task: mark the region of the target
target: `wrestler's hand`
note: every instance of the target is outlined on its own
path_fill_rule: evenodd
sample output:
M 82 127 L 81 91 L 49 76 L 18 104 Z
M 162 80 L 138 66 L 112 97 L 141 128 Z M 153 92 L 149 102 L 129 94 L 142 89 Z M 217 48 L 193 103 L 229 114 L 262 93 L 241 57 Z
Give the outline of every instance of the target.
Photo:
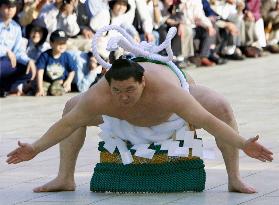
M 26 143 L 21 143 L 19 140 L 18 143 L 18 148 L 11 152 L 7 155 L 8 159 L 5 161 L 9 164 L 16 164 L 21 162 L 30 160 L 34 158 L 34 157 L 39 153 L 35 151 L 34 147 L 30 144 Z
M 261 161 L 265 162 L 266 161 L 270 161 L 270 163 L 273 159 L 272 155 L 274 154 L 269 150 L 263 146 L 258 143 L 257 141 L 259 138 L 258 134 L 256 137 L 251 138 L 246 141 L 244 146 L 243 151 L 249 156 L 253 158 L 255 158 Z

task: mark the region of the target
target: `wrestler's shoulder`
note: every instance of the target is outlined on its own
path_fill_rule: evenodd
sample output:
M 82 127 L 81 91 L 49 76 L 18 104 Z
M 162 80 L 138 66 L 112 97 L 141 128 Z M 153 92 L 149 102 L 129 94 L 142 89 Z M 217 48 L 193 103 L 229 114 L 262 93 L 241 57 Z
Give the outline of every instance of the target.
M 95 84 L 86 91 L 83 95 L 83 99 L 89 103 L 96 105 L 99 104 L 103 104 L 109 101 L 110 99 L 109 91 L 109 87 L 108 84 L 104 78 L 102 78 L 102 79 L 98 81 L 99 82 Z
M 141 63 L 145 70 L 145 72 L 144 76 L 150 80 L 155 83 L 156 82 L 160 84 L 166 85 L 169 84 L 174 84 L 178 86 L 180 85 L 179 80 L 174 72 L 170 70 L 167 66 L 158 64 L 150 63 L 146 62 L 148 63 Z

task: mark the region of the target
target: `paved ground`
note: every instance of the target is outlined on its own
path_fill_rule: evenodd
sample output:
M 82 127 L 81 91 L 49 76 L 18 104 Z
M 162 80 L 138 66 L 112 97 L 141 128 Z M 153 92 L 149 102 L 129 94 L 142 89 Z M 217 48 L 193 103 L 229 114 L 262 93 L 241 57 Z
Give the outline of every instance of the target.
M 203 193 L 146 194 L 110 194 L 90 193 L 89 188 L 89 182 L 94 165 L 98 162 L 97 143 L 98 139 L 95 134 L 99 131 L 95 128 L 88 129 L 88 138 L 78 160 L 76 173 L 77 191 L 73 192 L 47 193 L 38 194 L 32 192 L 32 188 L 42 184 L 55 177 L 58 166 L 58 146 L 54 147 L 41 154 L 32 161 L 15 165 L 9 165 L 5 163 L 7 153 L 16 146 L 16 142 L 20 139 L 25 142 L 31 142 L 40 137 L 52 123 L 60 117 L 63 105 L 73 94 L 60 97 L 43 97 L 39 98 L 29 97 L 9 97 L 5 99 L 0 99 L 0 205 L 19 204 L 29 205 L 46 204 L 54 205 L 63 204 L 75 205 L 90 204 L 102 205 L 109 204 L 122 205 L 127 204 L 167 204 L 171 205 L 194 204 L 217 204 L 228 205 L 243 204 L 248 205 L 279 204 L 279 123 L 278 119 L 279 113 L 279 66 L 278 55 L 270 55 L 263 58 L 241 62 L 231 62 L 227 65 L 210 68 L 193 69 L 189 71 L 198 83 L 206 85 L 225 95 L 231 102 L 238 120 L 241 134 L 246 137 L 250 137 L 260 133 L 262 142 L 269 148 L 273 150 L 275 160 L 271 163 L 264 163 L 248 158 L 241 153 L 240 165 L 242 175 L 246 181 L 257 188 L 258 193 L 250 195 L 227 192 L 227 179 L 224 164 L 212 137 L 200 130 L 206 149 L 216 150 L 216 159 L 205 159 L 207 176 L 206 189 Z

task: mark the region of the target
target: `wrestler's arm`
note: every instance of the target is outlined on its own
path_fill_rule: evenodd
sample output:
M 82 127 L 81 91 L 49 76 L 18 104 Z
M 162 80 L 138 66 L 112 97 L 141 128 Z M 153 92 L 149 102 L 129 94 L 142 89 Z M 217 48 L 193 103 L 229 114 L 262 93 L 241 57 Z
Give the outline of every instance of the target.
M 39 139 L 32 144 L 34 148 L 37 152 L 41 152 L 58 143 L 69 136 L 77 129 L 84 126 L 88 125 L 88 124 L 92 118 L 92 117 L 97 115 L 97 106 L 93 103 L 95 102 L 89 102 L 89 97 L 85 94 L 83 95 L 79 101 L 73 108 L 72 110 L 65 115 L 48 129 L 48 131 Z
M 176 88 L 176 92 L 172 92 L 172 109 L 174 109 L 176 114 L 177 114 L 188 122 L 199 127 L 201 127 L 211 134 L 215 137 L 223 140 L 233 146 L 243 150 L 245 153 L 251 157 L 256 158 L 263 161 L 266 160 L 270 161 L 274 158 L 271 157 L 272 153 L 261 145 L 256 142 L 258 140 L 258 136 L 247 140 L 241 136 L 229 126 L 225 123 L 214 116 L 206 110 L 187 92 L 181 88 L 177 89 Z
M 99 100 L 95 100 L 95 102 L 89 100 L 91 97 L 85 93 L 81 98 L 74 108 L 49 128 L 47 132 L 39 139 L 32 144 L 24 143 L 18 143 L 19 147 L 7 155 L 8 157 L 7 161 L 10 165 L 11 163 L 15 164 L 20 162 L 29 160 L 33 158 L 39 153 L 45 150 L 58 143 L 69 136 L 77 129 L 88 124 L 93 117 L 97 115 L 99 103 L 95 103 Z

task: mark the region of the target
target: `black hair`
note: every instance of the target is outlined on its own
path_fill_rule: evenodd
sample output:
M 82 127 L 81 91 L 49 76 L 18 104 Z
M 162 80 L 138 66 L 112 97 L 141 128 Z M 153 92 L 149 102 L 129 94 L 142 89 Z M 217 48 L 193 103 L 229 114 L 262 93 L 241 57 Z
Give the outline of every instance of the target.
M 127 13 L 130 9 L 131 6 L 130 5 L 128 1 L 129 0 L 111 0 L 108 2 L 110 10 L 112 10 L 115 4 L 115 3 L 120 2 L 125 2 L 127 6 L 127 9 L 125 13 Z
M 93 56 L 93 54 L 90 50 L 87 54 L 88 58 L 94 57 Z
M 112 64 L 111 68 L 106 72 L 105 77 L 109 84 L 110 86 L 112 78 L 114 80 L 121 81 L 129 79 L 131 77 L 133 77 L 135 80 L 136 81 L 140 83 L 142 82 L 142 78 L 144 74 L 144 68 L 137 63 L 132 61 L 133 60 L 119 58 L 121 59 L 119 59 L 115 60 Z
M 40 40 L 35 46 L 39 46 L 44 45 L 42 44 L 46 41 L 48 34 L 48 30 L 46 28 L 38 26 L 31 24 L 30 24 L 26 26 L 25 29 L 25 36 L 27 39 L 31 39 L 30 38 L 31 31 L 36 32 L 42 32 L 42 36 Z

